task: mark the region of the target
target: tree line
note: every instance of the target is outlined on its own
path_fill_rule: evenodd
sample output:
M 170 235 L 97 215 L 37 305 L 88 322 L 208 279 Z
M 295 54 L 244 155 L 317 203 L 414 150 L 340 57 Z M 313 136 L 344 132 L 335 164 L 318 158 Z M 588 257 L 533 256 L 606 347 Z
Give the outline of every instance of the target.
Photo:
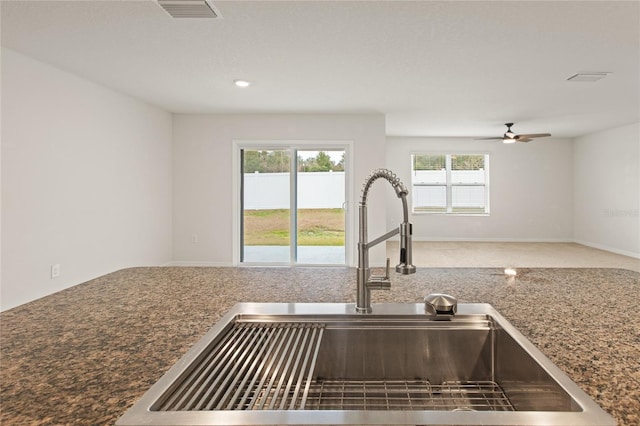
M 479 170 L 484 169 L 484 155 L 451 155 L 451 170 Z M 446 168 L 446 155 L 414 155 L 414 170 L 442 170 Z
M 243 173 L 277 173 L 290 172 L 291 157 L 289 151 L 265 151 L 243 150 Z M 344 152 L 339 162 L 335 163 L 329 155 L 323 151 L 319 151 L 315 157 L 305 159 L 298 155 L 297 162 L 297 172 L 316 172 L 339 171 L 344 171 Z

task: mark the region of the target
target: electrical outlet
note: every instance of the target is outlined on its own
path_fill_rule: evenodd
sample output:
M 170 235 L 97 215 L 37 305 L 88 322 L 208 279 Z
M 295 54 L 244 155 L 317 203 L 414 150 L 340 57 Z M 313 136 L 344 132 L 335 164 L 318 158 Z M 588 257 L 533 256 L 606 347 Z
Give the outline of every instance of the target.
M 196 243 L 198 243 L 198 234 L 194 234 L 196 233 L 192 234 L 191 238 L 191 242 L 195 244 Z
M 51 274 L 51 278 L 56 278 L 60 276 L 60 264 L 52 264 L 50 270 Z

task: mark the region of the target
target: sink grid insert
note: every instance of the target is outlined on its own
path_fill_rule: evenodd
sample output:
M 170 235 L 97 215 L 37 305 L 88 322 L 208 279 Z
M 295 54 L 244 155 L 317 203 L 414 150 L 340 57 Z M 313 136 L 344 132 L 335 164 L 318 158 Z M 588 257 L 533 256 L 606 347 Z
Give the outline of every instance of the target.
M 450 411 L 514 411 L 514 407 L 504 393 L 500 386 L 491 381 L 472 381 L 464 382 L 454 381 L 446 382 L 440 385 L 433 385 L 425 380 L 316 380 L 310 387 L 306 402 L 305 409 L 314 410 L 437 410 Z
M 220 339 L 205 350 L 194 363 L 154 405 L 151 411 L 206 411 L 229 410 L 287 410 L 303 409 L 312 381 L 312 376 L 325 325 L 316 323 L 249 323 L 235 322 Z

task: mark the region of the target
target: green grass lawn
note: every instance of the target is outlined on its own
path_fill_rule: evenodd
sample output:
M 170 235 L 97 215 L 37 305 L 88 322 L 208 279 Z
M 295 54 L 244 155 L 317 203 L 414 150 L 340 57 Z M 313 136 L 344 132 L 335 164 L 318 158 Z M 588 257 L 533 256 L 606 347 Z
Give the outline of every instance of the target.
M 298 245 L 305 246 L 344 246 L 344 210 L 339 209 L 298 209 Z M 246 210 L 244 216 L 244 245 L 289 245 L 289 209 L 274 209 L 272 210 Z

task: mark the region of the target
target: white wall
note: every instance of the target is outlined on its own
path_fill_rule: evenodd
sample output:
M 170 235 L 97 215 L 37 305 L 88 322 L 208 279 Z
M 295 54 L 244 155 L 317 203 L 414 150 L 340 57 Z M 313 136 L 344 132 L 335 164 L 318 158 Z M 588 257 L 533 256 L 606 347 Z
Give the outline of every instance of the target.
M 572 241 L 573 199 L 573 157 L 571 140 L 553 138 L 541 139 L 528 143 L 506 145 L 498 141 L 479 141 L 457 138 L 414 138 L 390 137 L 387 141 L 386 153 L 388 167 L 396 172 L 409 189 L 411 184 L 411 153 L 465 153 L 490 154 L 490 216 L 468 216 L 412 214 L 414 240 L 517 241 Z M 390 200 L 387 212 L 388 227 L 401 221 L 401 210 Z
M 167 263 L 171 258 L 171 114 L 19 54 L 2 48 L 2 309 L 7 309 L 124 267 Z M 51 264 L 61 264 L 61 277 L 50 279 Z
M 640 122 L 580 137 L 574 140 L 574 153 L 575 157 L 574 176 L 575 197 L 574 202 L 574 233 L 576 241 L 583 244 L 634 257 L 640 258 Z
M 173 181 L 174 195 L 173 209 L 174 227 L 173 241 L 174 245 L 173 259 L 178 263 L 194 263 L 229 265 L 233 263 L 233 204 L 238 199 L 232 188 L 232 141 L 252 140 L 290 141 L 294 140 L 335 141 L 354 141 L 354 195 L 358 198 L 361 183 L 372 169 L 385 166 L 385 123 L 383 115 L 321 115 L 283 114 L 279 115 L 174 115 Z M 372 197 L 371 204 L 377 213 L 370 213 L 371 234 L 385 232 L 384 195 Z M 374 262 L 382 264 L 384 256 L 384 247 L 373 253 Z M 198 243 L 193 243 L 191 239 L 192 234 L 198 234 Z M 350 211 L 357 215 L 357 207 Z M 357 198 L 352 204 L 357 205 Z

